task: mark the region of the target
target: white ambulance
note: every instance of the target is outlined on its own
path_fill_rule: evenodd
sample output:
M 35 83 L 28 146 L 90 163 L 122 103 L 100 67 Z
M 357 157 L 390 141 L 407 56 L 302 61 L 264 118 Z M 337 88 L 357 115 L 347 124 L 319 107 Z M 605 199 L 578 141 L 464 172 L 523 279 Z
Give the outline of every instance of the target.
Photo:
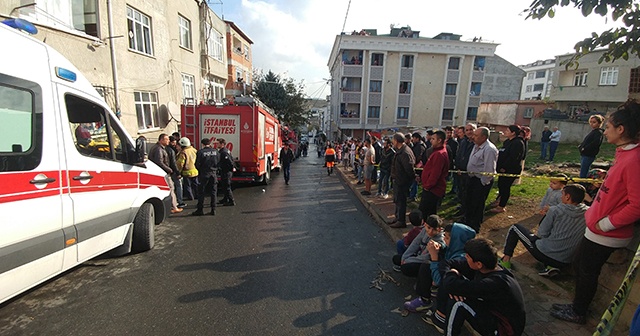
M 98 93 L 70 62 L 52 48 L 10 25 L 29 30 L 36 28 L 21 20 L 11 20 L 0 23 L 0 40 L 5 49 L 0 55 L 0 303 L 85 261 L 110 250 L 115 254 L 149 250 L 154 247 L 154 226 L 165 220 L 170 208 L 170 193 L 165 172 L 151 162 L 143 162 L 143 155 Z

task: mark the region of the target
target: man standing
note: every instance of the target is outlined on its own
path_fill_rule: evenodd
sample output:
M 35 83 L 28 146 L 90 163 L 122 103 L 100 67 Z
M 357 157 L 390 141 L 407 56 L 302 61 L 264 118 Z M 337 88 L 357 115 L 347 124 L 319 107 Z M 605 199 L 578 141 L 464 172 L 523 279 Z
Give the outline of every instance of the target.
M 412 151 L 404 142 L 404 137 L 402 133 L 396 133 L 393 137 L 392 142 L 396 152 L 391 169 L 391 176 L 393 180 L 395 211 L 395 220 L 389 224 L 393 228 L 406 228 L 406 218 L 407 196 L 410 185 L 415 179 L 415 174 L 414 170 L 415 158 Z
M 455 128 L 451 126 L 445 127 L 446 136 L 447 136 L 445 149 L 446 147 L 449 158 L 449 165 L 450 169 L 455 169 L 455 158 L 457 153 L 458 147 L 458 143 L 455 135 L 454 137 Z M 458 183 L 457 179 L 454 178 L 452 182 L 452 186 L 450 194 L 457 194 Z M 454 175 L 453 173 L 446 179 L 448 180 L 452 179 Z
M 427 145 L 422 140 L 422 135 L 418 132 L 412 133 L 411 140 L 412 146 L 411 148 L 413 152 L 415 160 L 415 165 L 419 168 L 423 166 L 426 161 L 422 162 L 423 155 L 427 149 Z M 418 183 L 415 178 L 410 187 L 409 199 L 412 201 L 415 201 L 417 196 L 417 189 Z
M 198 198 L 197 195 L 198 171 L 196 168 L 195 163 L 197 154 L 197 150 L 191 146 L 190 138 L 184 137 L 179 140 L 179 143 L 182 148 L 176 159 L 177 167 L 180 171 L 183 178 L 183 187 L 187 200 L 193 200 Z
M 364 145 L 366 149 L 364 157 L 364 162 L 363 162 L 365 185 L 365 190 L 360 193 L 367 196 L 371 194 L 372 176 L 373 170 L 373 166 L 375 163 L 376 152 L 374 148 L 371 143 L 371 139 L 364 139 Z
M 377 168 L 380 163 L 382 150 L 383 150 L 382 146 L 379 140 L 376 136 L 371 136 L 372 142 L 372 146 L 375 152 L 375 164 L 373 167 L 372 175 L 371 176 L 371 180 L 372 184 L 374 184 L 378 182 L 378 168 Z
M 553 128 L 553 132 L 550 136 L 550 152 L 549 161 L 553 161 L 555 156 L 556 151 L 558 147 L 561 137 L 561 131 L 559 130 L 557 126 Z
M 455 160 L 457 169 L 461 171 L 466 171 L 470 156 L 474 146 L 473 138 L 474 132 L 478 126 L 472 123 L 468 123 L 463 130 L 458 129 L 462 140 L 460 140 L 458 150 L 456 154 L 456 160 Z M 469 175 L 465 173 L 458 173 L 459 182 L 458 187 L 458 199 L 460 203 L 460 207 L 455 216 L 463 217 L 466 214 L 467 206 L 466 200 L 469 181 Z
M 158 142 L 151 149 L 149 153 L 149 160 L 155 163 L 161 168 L 170 176 L 173 174 L 173 170 L 171 169 L 169 159 L 169 155 L 166 148 L 169 143 L 169 136 L 163 133 L 159 135 Z M 177 199 L 174 190 L 174 185 L 172 179 L 167 179 L 169 186 L 172 204 L 171 213 L 178 213 L 184 210 L 178 207 Z
M 199 173 L 198 197 L 197 210 L 191 214 L 194 216 L 203 216 L 203 211 L 205 195 L 205 191 L 210 188 L 211 201 L 210 205 L 211 209 L 210 215 L 216 215 L 217 182 L 217 172 L 220 159 L 219 152 L 211 146 L 211 141 L 208 137 L 201 140 L 203 148 L 197 151 L 196 167 Z
M 170 176 L 175 187 L 174 189 L 177 199 L 178 207 L 183 208 L 187 205 L 183 201 L 183 194 L 181 178 L 179 171 L 176 164 L 176 156 L 179 152 L 177 145 L 177 140 L 174 136 L 169 136 L 169 145 L 165 148 L 169 157 L 169 165 L 173 172 Z
M 285 181 L 285 184 L 288 185 L 289 184 L 290 174 L 290 165 L 294 158 L 294 155 L 292 151 L 289 146 L 289 143 L 285 143 L 279 154 L 279 157 L 281 164 Z M 319 144 L 316 146 L 320 146 Z
M 231 180 L 233 175 L 234 167 L 234 161 L 230 151 L 226 146 L 226 140 L 222 138 L 218 138 L 217 141 L 218 145 L 218 149 L 220 156 L 220 163 L 219 163 L 221 179 L 222 188 L 224 192 L 224 198 L 218 203 L 226 206 L 234 206 L 235 204 L 231 186 Z
M 549 127 L 548 126 L 544 126 L 544 128 L 542 132 L 540 143 L 541 143 L 541 154 L 540 159 L 542 160 L 546 160 L 548 147 L 549 147 L 550 137 L 552 133 L 549 129 Z
M 421 181 L 423 189 L 419 208 L 425 221 L 431 214 L 437 214 L 437 210 L 440 203 L 446 192 L 446 178 L 448 175 L 449 163 L 449 159 L 447 151 L 444 145 L 446 136 L 445 132 L 441 131 L 435 131 L 431 139 L 432 149 L 432 153 L 428 158 L 421 175 Z
M 466 200 L 467 208 L 464 223 L 478 232 L 480 231 L 480 226 L 483 221 L 485 203 L 493 183 L 494 176 L 489 174 L 495 174 L 498 154 L 497 148 L 488 139 L 490 130 L 485 127 L 480 127 L 474 131 L 474 141 L 475 145 L 471 153 L 467 167 L 470 176 L 469 181 Z

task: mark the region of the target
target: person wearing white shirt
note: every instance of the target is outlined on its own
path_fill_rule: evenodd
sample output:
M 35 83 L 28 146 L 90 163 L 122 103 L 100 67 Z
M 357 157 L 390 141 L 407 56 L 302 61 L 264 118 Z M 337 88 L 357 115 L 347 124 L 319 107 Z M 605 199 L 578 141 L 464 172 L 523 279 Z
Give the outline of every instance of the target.
M 549 143 L 550 149 L 550 156 L 549 161 L 553 161 L 554 157 L 560 141 L 561 135 L 561 131 L 557 128 L 559 127 L 554 127 L 552 133 L 550 137 L 550 145 Z
M 490 130 L 485 127 L 479 127 L 474 132 L 474 141 L 475 145 L 471 153 L 467 167 L 469 174 L 469 178 L 467 196 L 466 202 L 467 206 L 464 223 L 478 232 L 480 231 L 480 226 L 483 221 L 485 203 L 493 184 L 494 178 L 492 174 L 496 173 L 498 150 L 495 145 L 488 140 Z M 490 173 L 488 174 L 473 174 L 475 173 Z

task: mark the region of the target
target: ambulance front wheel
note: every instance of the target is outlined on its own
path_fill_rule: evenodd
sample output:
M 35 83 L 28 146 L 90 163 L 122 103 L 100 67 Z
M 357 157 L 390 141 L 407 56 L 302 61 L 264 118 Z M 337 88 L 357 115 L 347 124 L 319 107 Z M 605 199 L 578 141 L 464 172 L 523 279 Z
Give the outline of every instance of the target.
M 153 248 L 155 244 L 155 213 L 153 205 L 149 203 L 144 203 L 140 208 L 134 220 L 133 227 L 133 231 L 132 252 L 142 252 L 147 251 Z

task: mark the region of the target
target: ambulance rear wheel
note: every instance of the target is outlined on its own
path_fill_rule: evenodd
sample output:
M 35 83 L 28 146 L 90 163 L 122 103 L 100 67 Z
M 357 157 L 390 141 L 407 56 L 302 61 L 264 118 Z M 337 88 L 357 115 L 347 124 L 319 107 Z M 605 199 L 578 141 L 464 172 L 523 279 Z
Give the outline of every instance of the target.
M 134 220 L 133 227 L 133 231 L 132 252 L 142 252 L 147 251 L 153 248 L 155 244 L 155 213 L 153 205 L 149 203 L 144 203 L 140 208 Z
M 271 179 L 271 162 L 267 160 L 267 164 L 265 172 L 263 175 L 262 179 L 262 183 L 263 185 L 267 185 L 270 183 Z

